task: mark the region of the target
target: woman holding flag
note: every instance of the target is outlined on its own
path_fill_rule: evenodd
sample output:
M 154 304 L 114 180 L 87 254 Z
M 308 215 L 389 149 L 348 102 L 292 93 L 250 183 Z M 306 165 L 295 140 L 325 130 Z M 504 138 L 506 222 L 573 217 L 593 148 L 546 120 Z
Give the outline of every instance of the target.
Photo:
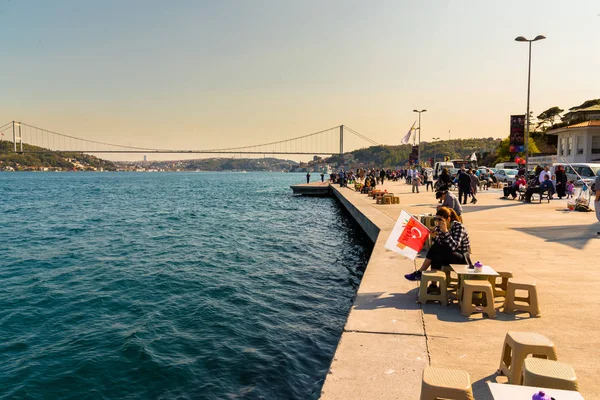
M 470 242 L 468 233 L 454 210 L 446 207 L 440 207 L 436 214 L 436 222 L 434 242 L 428 252 L 422 265 L 417 271 L 405 275 L 405 279 L 413 281 L 420 280 L 422 272 L 426 270 L 431 266 L 432 269 L 441 270 L 443 265 L 456 264 L 468 264 Z

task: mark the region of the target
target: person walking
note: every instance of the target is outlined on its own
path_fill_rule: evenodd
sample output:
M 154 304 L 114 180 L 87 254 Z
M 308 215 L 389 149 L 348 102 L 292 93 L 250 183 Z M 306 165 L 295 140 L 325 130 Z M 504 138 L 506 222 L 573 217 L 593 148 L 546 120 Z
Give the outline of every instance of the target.
M 382 185 L 384 183 L 384 179 L 386 175 L 386 173 L 384 169 L 382 168 L 379 174 L 380 180 Z
M 307 172 L 306 177 L 307 184 L 311 183 L 310 182 L 310 172 Z
M 426 191 L 429 191 L 429 187 L 431 186 L 432 192 L 434 191 L 433 186 L 433 175 L 432 171 L 424 170 L 423 175 L 426 186 Z
M 468 196 L 471 190 L 471 179 L 469 175 L 468 175 L 463 167 L 460 171 L 457 178 L 458 182 L 458 188 L 459 200 L 462 204 L 466 204 Z
M 469 172 L 470 177 L 471 181 L 471 192 L 472 198 L 471 203 L 476 204 L 477 202 L 476 196 L 478 187 L 479 185 L 479 179 L 476 175 L 472 169 L 470 169 Z

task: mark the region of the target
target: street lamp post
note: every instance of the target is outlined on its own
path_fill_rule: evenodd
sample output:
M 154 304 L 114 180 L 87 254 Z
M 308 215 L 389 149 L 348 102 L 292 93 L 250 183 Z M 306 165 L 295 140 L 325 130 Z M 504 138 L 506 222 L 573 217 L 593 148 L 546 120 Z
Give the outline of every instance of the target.
M 434 145 L 434 152 L 433 165 L 430 167 L 433 167 L 435 165 L 437 152 L 437 147 L 438 146 Z M 435 137 L 431 139 L 435 142 L 434 143 L 438 140 L 440 140 L 441 139 L 439 137 Z
M 415 112 L 419 114 L 419 125 L 418 130 L 419 128 L 418 145 L 418 163 L 419 167 L 421 163 L 421 139 L 420 141 L 421 133 L 421 113 L 428 111 L 425 109 L 419 111 L 419 110 L 414 109 L 413 112 Z
M 529 135 L 530 113 L 529 109 L 530 107 L 530 89 L 531 67 L 531 46 L 532 42 L 540 40 L 546 39 L 546 37 L 542 35 L 538 35 L 533 40 L 529 40 L 522 36 L 515 38 L 515 41 L 522 42 L 526 42 L 529 44 L 528 71 L 527 94 L 527 103 L 526 122 L 525 141 L 524 145 L 525 155 L 525 176 L 529 176 L 528 162 L 529 150 Z

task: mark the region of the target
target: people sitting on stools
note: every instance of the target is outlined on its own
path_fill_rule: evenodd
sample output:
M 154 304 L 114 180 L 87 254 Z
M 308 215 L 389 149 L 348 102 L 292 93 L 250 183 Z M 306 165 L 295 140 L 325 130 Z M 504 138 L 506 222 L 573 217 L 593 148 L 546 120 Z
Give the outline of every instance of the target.
M 441 203 L 437 208 L 438 210 L 443 207 L 447 207 L 453 209 L 459 217 L 457 221 L 462 222 L 462 208 L 460 203 L 456 197 L 451 193 L 446 190 L 436 193 L 436 199 L 440 199 Z
M 531 186 L 526 190 L 525 197 L 525 202 L 530 203 L 533 194 L 536 193 L 540 194 L 540 197 L 544 192 L 548 191 L 549 198 L 552 199 L 552 196 L 555 192 L 554 184 L 550 179 L 550 175 L 545 175 L 544 180 L 539 186 L 535 187 Z
M 505 187 L 503 188 L 504 196 L 502 197 L 507 198 L 510 194 L 514 200 L 517 196 L 518 191 L 520 186 L 525 186 L 528 184 L 523 176 L 519 176 L 511 186 Z
M 442 266 L 453 264 L 468 264 L 468 255 L 470 243 L 469 236 L 465 227 L 458 221 L 458 216 L 454 210 L 446 207 L 442 207 L 437 210 L 435 221 L 436 223 L 435 231 L 436 235 L 430 248 L 422 265 L 417 271 L 405 275 L 405 279 L 413 281 L 421 279 L 422 272 L 427 270 L 430 267 L 435 270 L 441 270 Z

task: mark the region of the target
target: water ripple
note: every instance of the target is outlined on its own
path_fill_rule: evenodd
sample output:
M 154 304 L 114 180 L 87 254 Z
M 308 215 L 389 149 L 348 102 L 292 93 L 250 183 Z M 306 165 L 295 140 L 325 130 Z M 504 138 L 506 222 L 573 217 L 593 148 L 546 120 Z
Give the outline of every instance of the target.
M 65 399 L 161 398 L 247 399 L 317 398 L 371 248 L 368 239 L 349 224 L 347 217 L 333 199 L 292 197 L 288 185 L 302 180 L 302 175 L 280 174 L 171 173 L 167 174 L 67 173 L 62 174 L 0 173 L 0 213 L 4 222 L 0 226 L 0 320 L 0 398 Z

